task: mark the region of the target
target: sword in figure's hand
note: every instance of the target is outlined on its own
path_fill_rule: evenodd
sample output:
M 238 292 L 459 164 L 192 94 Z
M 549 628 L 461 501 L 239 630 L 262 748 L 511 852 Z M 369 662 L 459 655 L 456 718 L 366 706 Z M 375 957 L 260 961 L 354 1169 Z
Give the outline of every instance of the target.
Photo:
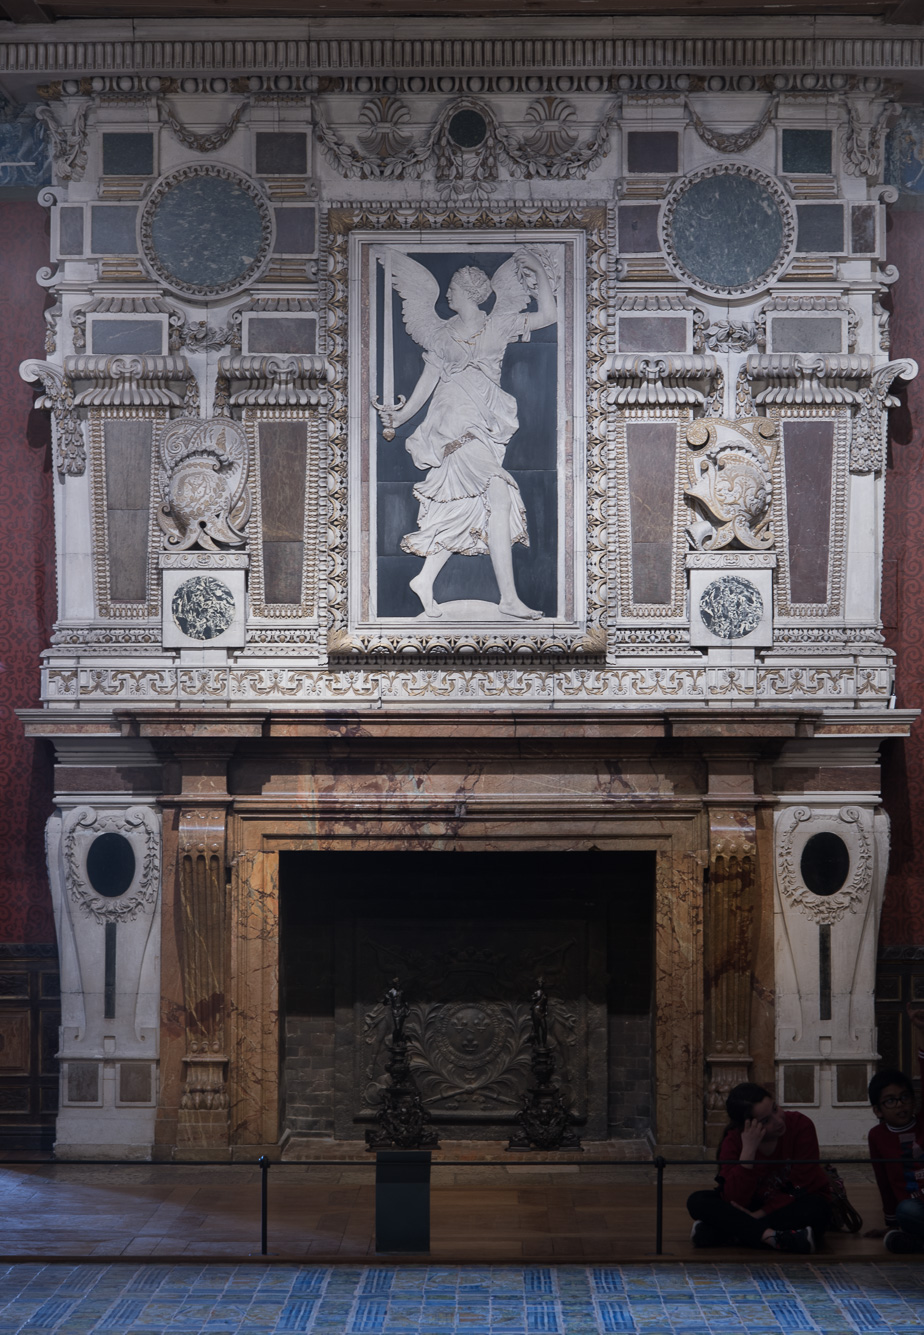
M 384 272 L 383 299 L 383 351 L 382 400 L 374 399 L 372 405 L 379 415 L 383 426 L 382 435 L 387 442 L 393 440 L 395 433 L 394 416 L 407 402 L 403 395 L 396 400 L 394 382 L 393 310 L 394 292 L 392 278 L 391 250 L 386 247 L 382 261 Z

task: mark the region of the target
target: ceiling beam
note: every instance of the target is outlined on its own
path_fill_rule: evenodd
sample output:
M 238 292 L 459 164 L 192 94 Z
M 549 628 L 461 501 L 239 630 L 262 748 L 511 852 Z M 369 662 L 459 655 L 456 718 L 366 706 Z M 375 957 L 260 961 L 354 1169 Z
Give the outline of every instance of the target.
M 53 18 L 37 0 L 0 0 L 0 11 L 11 21 L 18 24 L 30 23 L 35 24 L 48 24 L 54 22 Z
M 885 21 L 890 24 L 902 24 L 913 25 L 922 23 L 924 19 L 924 0 L 899 0 L 898 4 L 885 15 Z

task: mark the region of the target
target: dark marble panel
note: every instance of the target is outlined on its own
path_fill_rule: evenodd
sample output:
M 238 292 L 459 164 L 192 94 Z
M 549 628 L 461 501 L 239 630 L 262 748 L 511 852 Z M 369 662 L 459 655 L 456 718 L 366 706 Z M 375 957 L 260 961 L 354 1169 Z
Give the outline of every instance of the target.
M 314 354 L 316 350 L 317 319 L 306 317 L 267 317 L 251 318 L 247 323 L 247 352 L 256 354 L 283 353 Z
M 153 161 L 153 135 L 149 133 L 136 133 L 108 132 L 103 134 L 103 174 L 107 176 L 114 175 L 152 175 L 154 170 Z
M 67 1098 L 69 1103 L 95 1103 L 99 1096 L 99 1064 L 94 1062 L 76 1062 L 72 1061 L 67 1063 Z
M 307 138 L 303 132 L 258 132 L 255 136 L 255 162 L 257 175 L 301 175 L 307 173 Z
M 646 352 L 686 352 L 688 321 L 683 317 L 660 316 L 619 316 L 618 343 L 619 351 L 627 353 Z
M 276 227 L 276 238 L 274 249 L 275 253 L 300 254 L 313 254 L 316 247 L 316 209 L 312 207 L 290 207 L 275 209 Z
M 876 249 L 876 218 L 877 206 L 870 204 L 852 205 L 851 212 L 851 252 L 858 254 L 874 253 Z
M 131 509 L 110 509 L 107 513 L 107 520 L 109 540 L 109 573 L 110 593 L 113 600 L 126 602 L 145 601 L 147 590 L 147 568 L 149 519 L 147 511 Z
M 152 1069 L 150 1063 L 119 1063 L 119 1103 L 149 1103 L 152 1098 Z
M 660 209 L 658 205 L 620 205 L 618 212 L 618 244 L 620 253 L 657 253 L 660 249 L 657 227 Z
M 771 328 L 771 352 L 828 352 L 837 353 L 842 351 L 843 322 L 838 318 L 787 317 L 773 316 Z
M 789 538 L 790 590 L 792 601 L 803 603 L 820 603 L 826 601 L 828 594 L 829 531 L 832 481 L 831 475 L 834 440 L 834 422 L 822 419 L 788 420 L 783 423 L 783 449 L 786 483 L 786 500 Z
M 107 521 L 109 540 L 109 576 L 111 597 L 117 601 L 143 601 L 147 594 L 152 439 L 153 427 L 150 421 L 126 419 L 108 421 L 105 426 Z
M 84 244 L 84 209 L 77 207 L 65 207 L 60 208 L 59 215 L 59 253 L 68 256 L 78 256 L 83 254 Z
M 307 430 L 304 422 L 290 421 L 260 422 L 260 468 L 263 535 L 266 540 L 299 540 L 303 537 L 305 494 L 305 470 L 307 446 Z
M 760 182 L 734 172 L 694 180 L 675 204 L 672 222 L 672 237 L 678 258 L 687 271 L 710 286 L 720 288 L 744 287 L 755 283 L 777 263 L 783 247 L 783 220 L 774 196 Z
M 629 131 L 627 135 L 627 171 L 632 174 L 669 174 L 678 171 L 679 147 L 679 139 L 677 133 L 672 131 Z
M 782 133 L 782 169 L 784 173 L 798 173 L 827 174 L 831 173 L 832 151 L 832 136 L 829 130 L 817 129 L 783 128 Z
M 267 603 L 278 604 L 298 604 L 301 600 L 304 542 L 264 541 L 263 548 L 264 589 Z
M 627 447 L 632 545 L 633 597 L 635 602 L 664 603 L 670 602 L 673 516 L 676 454 L 676 429 L 673 423 L 630 422 L 627 426 Z
M 161 320 L 125 320 L 101 318 L 90 320 L 90 348 L 93 353 L 124 353 L 160 355 L 163 351 L 164 325 Z
M 105 428 L 106 456 L 106 481 L 107 507 L 114 509 L 137 509 L 147 511 L 150 504 L 151 457 L 152 447 L 152 422 L 145 420 L 120 419 L 107 421 Z
M 796 206 L 798 224 L 797 247 L 798 252 L 829 253 L 841 253 L 844 249 L 844 213 L 843 206 L 839 204 L 814 204 Z
M 127 205 L 92 205 L 91 210 L 91 248 L 94 253 L 104 255 L 133 255 L 138 253 L 136 234 L 137 207 Z
M 307 430 L 303 422 L 272 421 L 260 423 L 260 450 L 261 509 L 263 528 L 264 589 L 267 603 L 297 603 L 301 597 L 302 546 L 305 510 L 305 474 L 307 451 Z
M 175 182 L 159 201 L 151 219 L 151 240 L 154 251 L 166 271 L 182 284 L 197 287 L 215 287 L 230 286 L 245 274 L 264 247 L 263 220 L 256 200 L 235 181 L 219 177 L 189 177 Z

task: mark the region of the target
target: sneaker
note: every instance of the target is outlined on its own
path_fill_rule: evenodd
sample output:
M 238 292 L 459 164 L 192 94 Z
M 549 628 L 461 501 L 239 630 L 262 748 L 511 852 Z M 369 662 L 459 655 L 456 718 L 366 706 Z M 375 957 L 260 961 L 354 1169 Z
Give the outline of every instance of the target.
M 792 1254 L 811 1254 L 816 1252 L 812 1228 L 807 1226 L 800 1229 L 786 1230 L 777 1230 L 774 1234 L 770 1245 L 779 1250 Z
M 713 1227 L 704 1221 L 694 1221 L 690 1236 L 694 1248 L 714 1247 L 723 1245 L 723 1240 Z
M 900 1229 L 894 1229 L 886 1233 L 884 1240 L 885 1249 L 894 1254 L 905 1254 L 918 1253 L 924 1250 L 924 1240 L 917 1237 Z

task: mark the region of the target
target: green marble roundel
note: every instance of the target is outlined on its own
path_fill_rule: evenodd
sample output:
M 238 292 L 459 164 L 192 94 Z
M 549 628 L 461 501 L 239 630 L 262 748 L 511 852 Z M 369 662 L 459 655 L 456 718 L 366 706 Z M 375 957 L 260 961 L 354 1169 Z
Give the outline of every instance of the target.
M 155 188 L 142 213 L 141 236 L 143 254 L 158 277 L 177 290 L 193 296 L 211 296 L 231 293 L 253 279 L 266 261 L 274 237 L 271 211 L 255 184 L 242 175 L 223 167 L 210 165 L 185 168 L 163 179 Z
M 727 294 L 743 294 L 758 290 L 776 277 L 791 254 L 795 236 L 791 209 L 777 184 L 752 168 L 733 166 L 709 169 L 679 183 L 665 207 L 662 228 L 666 255 L 681 275 L 705 291 Z

